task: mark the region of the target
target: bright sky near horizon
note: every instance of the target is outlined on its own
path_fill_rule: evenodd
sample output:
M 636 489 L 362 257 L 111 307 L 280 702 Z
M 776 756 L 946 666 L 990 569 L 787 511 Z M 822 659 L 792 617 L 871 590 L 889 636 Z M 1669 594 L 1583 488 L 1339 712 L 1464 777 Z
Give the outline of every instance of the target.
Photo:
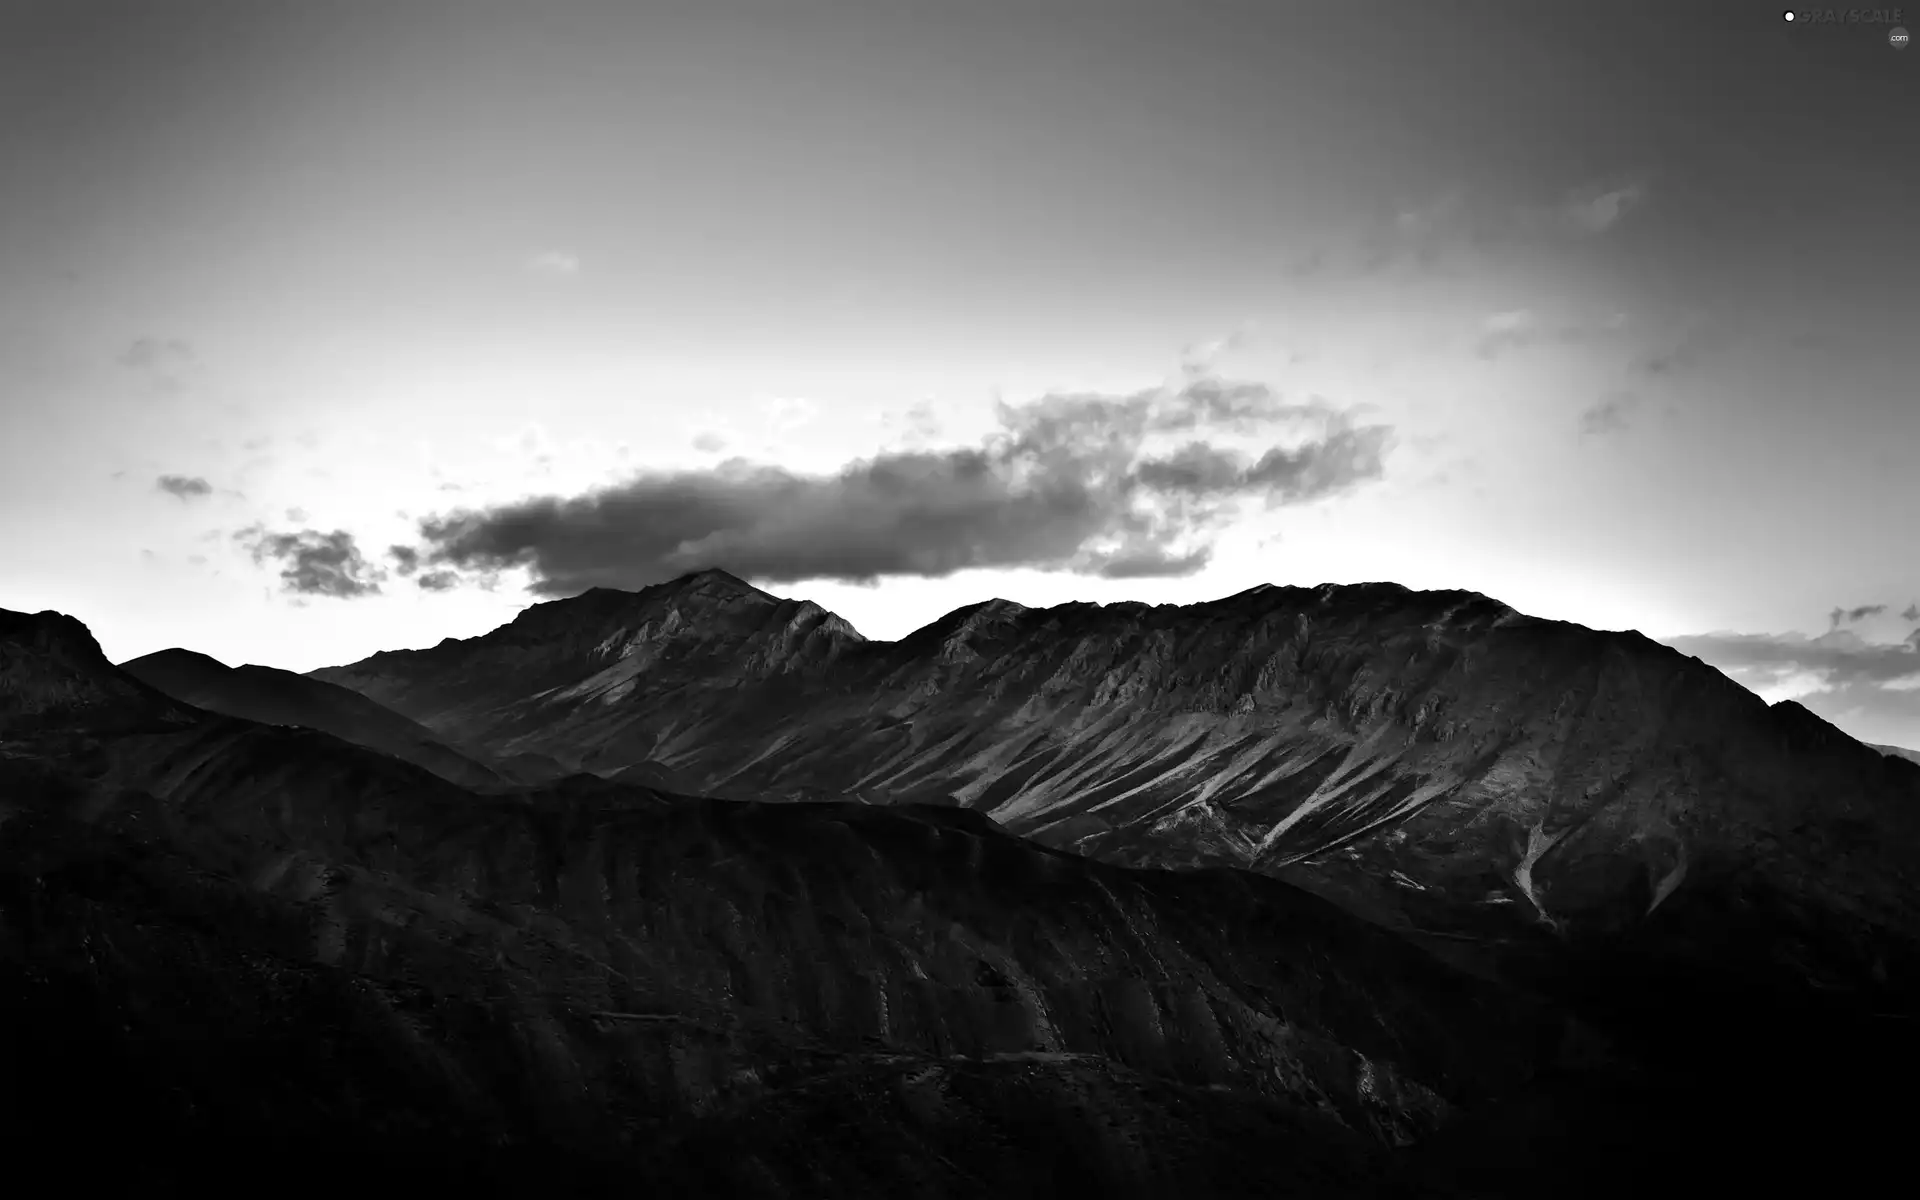
M 0 607 L 76 614 L 117 661 L 171 645 L 299 670 L 491 629 L 534 599 L 597 584 L 633 587 L 710 564 L 822 604 L 884 638 L 979 599 L 1195 602 L 1255 585 L 1379 580 L 1481 591 L 1537 615 L 1646 632 L 1714 662 L 1773 700 L 1793 696 L 1864 740 L 1920 747 L 1920 396 L 1913 214 L 1920 213 L 1920 51 L 1892 51 L 1880 26 L 1787 24 L 1765 3 L 1227 3 L 1208 0 L 538 3 L 0 0 Z

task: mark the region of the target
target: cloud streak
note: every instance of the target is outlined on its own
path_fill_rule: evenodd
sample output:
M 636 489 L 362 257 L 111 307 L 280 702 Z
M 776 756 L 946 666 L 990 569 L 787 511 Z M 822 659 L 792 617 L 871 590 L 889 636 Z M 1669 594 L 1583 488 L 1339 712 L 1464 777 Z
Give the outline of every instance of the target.
M 233 537 L 247 550 L 256 565 L 277 563 L 284 593 L 350 599 L 379 594 L 387 573 L 367 560 L 348 531 L 338 530 L 325 533 L 313 530 L 273 533 L 257 525 L 238 531 Z
M 503 569 L 528 568 L 537 593 L 566 596 L 593 586 L 638 587 L 713 565 L 772 583 L 823 577 L 865 583 L 889 576 L 938 577 L 973 568 L 1028 568 L 1113 578 L 1187 575 L 1206 565 L 1218 527 L 1246 502 L 1293 506 L 1329 497 L 1382 477 L 1393 431 L 1318 399 L 1290 401 L 1261 384 L 1189 377 L 1180 386 L 1128 395 L 1066 394 L 998 409 L 1000 429 L 976 447 L 889 451 L 820 476 L 733 459 L 709 469 L 643 473 L 616 485 L 572 497 L 546 496 L 479 510 L 462 510 L 420 521 L 419 566 L 496 578 Z M 1235 437 L 1256 440 L 1257 451 L 1222 444 Z

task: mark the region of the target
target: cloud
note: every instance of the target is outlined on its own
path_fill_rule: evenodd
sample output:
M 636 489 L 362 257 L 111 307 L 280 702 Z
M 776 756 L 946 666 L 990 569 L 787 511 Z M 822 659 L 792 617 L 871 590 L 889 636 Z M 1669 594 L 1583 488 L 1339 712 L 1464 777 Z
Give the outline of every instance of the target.
M 1829 707 L 1851 704 L 1871 713 L 1905 712 L 1898 694 L 1915 691 L 1914 677 L 1920 674 L 1920 630 L 1900 643 L 1868 642 L 1851 631 L 1837 628 L 1839 620 L 1877 605 L 1853 610 L 1834 610 L 1835 629 L 1812 639 L 1801 633 L 1773 634 L 1722 633 L 1666 639 L 1668 645 L 1706 661 L 1771 702 L 1813 696 L 1827 697 Z
M 1190 574 L 1206 564 L 1217 528 L 1247 501 L 1279 506 L 1320 500 L 1381 477 L 1393 431 L 1320 400 L 1289 401 L 1263 385 L 1200 378 L 1132 395 L 1056 394 L 1024 406 L 998 406 L 999 430 L 972 448 L 886 451 L 827 474 L 805 474 L 735 458 L 709 469 L 646 473 L 578 496 L 544 496 L 480 510 L 464 510 L 421 520 L 421 565 L 494 577 L 505 569 L 528 567 L 539 593 L 563 596 L 592 586 L 637 587 L 712 565 L 774 583 L 820 577 L 865 582 L 885 576 L 942 577 L 965 569 L 1021 567 L 1115 578 Z M 1258 438 L 1259 454 L 1218 444 L 1230 436 Z
M 1697 316 L 1680 323 L 1679 331 L 1665 344 L 1643 355 L 1633 362 L 1631 369 L 1636 376 L 1648 381 L 1662 381 L 1682 375 L 1697 365 L 1722 343 L 1725 333 L 1704 318 Z
M 435 591 L 444 591 L 455 587 L 460 581 L 459 576 L 453 571 L 443 569 L 424 573 L 417 581 L 417 586 L 424 590 Z
M 1506 350 L 1525 346 L 1538 340 L 1541 326 L 1537 317 L 1528 308 L 1490 314 L 1483 323 L 1476 351 L 1483 358 L 1492 358 Z
M 165 392 L 175 392 L 182 386 L 184 376 L 196 365 L 196 357 L 191 346 L 182 339 L 142 337 L 132 342 L 115 359 L 120 366 L 143 379 L 154 389 Z
M 1295 258 L 1287 270 L 1297 278 L 1327 275 L 1368 275 L 1408 266 L 1424 271 L 1444 269 L 1478 253 L 1574 239 L 1587 239 L 1606 233 L 1648 202 L 1650 189 L 1646 182 L 1616 179 L 1585 184 L 1558 197 L 1504 198 L 1474 194 L 1457 185 L 1442 189 L 1417 202 L 1405 204 L 1368 226 L 1346 245 L 1315 246 Z
M 532 255 L 526 262 L 526 268 L 536 274 L 552 278 L 570 278 L 579 275 L 583 268 L 582 260 L 573 253 L 555 250 L 549 250 Z
M 296 523 L 303 523 L 309 519 L 308 514 L 304 509 L 297 507 L 292 507 L 285 510 L 285 516 L 288 521 Z
M 1419 203 L 1403 206 L 1386 222 L 1363 236 L 1359 249 L 1358 274 L 1367 275 L 1406 265 L 1433 268 L 1456 251 L 1481 245 L 1493 231 L 1487 226 L 1486 214 L 1470 204 L 1467 191 L 1455 185 Z M 1327 265 L 1328 256 L 1319 253 L 1315 259 L 1315 272 Z
M 719 453 L 727 447 L 727 440 L 720 434 L 710 431 L 706 431 L 695 435 L 691 441 L 692 447 L 704 453 Z
M 143 337 L 135 340 L 118 356 L 118 363 L 132 370 L 169 370 L 189 366 L 194 360 L 194 352 L 185 340 Z
M 1900 615 L 1905 621 L 1912 622 L 1920 621 L 1920 602 L 1913 602 Z
M 1252 332 L 1252 322 L 1247 322 L 1219 337 L 1190 344 L 1183 349 L 1181 357 L 1182 370 L 1187 376 L 1204 377 L 1214 374 L 1221 359 L 1226 355 L 1245 346 Z
M 1610 185 L 1593 185 L 1577 190 L 1566 197 L 1558 209 L 1558 217 L 1571 230 L 1584 235 L 1598 235 L 1612 228 L 1631 212 L 1641 207 L 1647 198 L 1648 190 L 1642 182 Z
M 1600 436 L 1623 431 L 1630 427 L 1632 415 L 1642 402 L 1640 396 L 1627 392 L 1616 392 L 1583 410 L 1579 416 L 1579 427 L 1583 436 Z
M 763 398 L 760 407 L 772 432 L 779 434 L 793 431 L 811 423 L 819 414 L 818 406 L 810 399 L 803 397 L 773 396 Z
M 392 545 L 387 552 L 389 557 L 394 560 L 396 572 L 403 577 L 411 576 L 417 571 L 419 564 L 419 552 L 411 547 L 400 545 Z
M 1520 308 L 1490 314 L 1481 321 L 1474 351 L 1483 359 L 1494 359 L 1506 353 L 1545 344 L 1571 345 L 1590 342 L 1624 330 L 1628 324 L 1627 314 L 1616 312 L 1598 319 L 1584 318 L 1549 320 L 1529 308 Z
M 249 551 L 256 565 L 272 560 L 281 566 L 282 591 L 294 594 L 328 596 L 347 599 L 377 594 L 387 573 L 367 562 L 351 534 L 341 529 L 326 533 L 308 529 L 290 533 L 270 533 L 257 524 L 237 532 L 233 537 Z
M 943 424 L 931 401 L 923 398 L 903 410 L 885 409 L 876 412 L 875 417 L 879 426 L 895 436 L 888 444 L 895 448 L 924 448 L 940 440 L 945 432 Z
M 214 490 L 208 481 L 200 477 L 188 477 L 176 475 L 162 475 L 156 479 L 156 489 L 179 498 L 184 502 L 192 498 L 209 496 Z
M 1829 614 L 1830 630 L 1837 630 L 1844 624 L 1856 624 L 1863 620 L 1886 613 L 1888 606 L 1884 604 L 1870 604 L 1849 609 L 1836 606 Z

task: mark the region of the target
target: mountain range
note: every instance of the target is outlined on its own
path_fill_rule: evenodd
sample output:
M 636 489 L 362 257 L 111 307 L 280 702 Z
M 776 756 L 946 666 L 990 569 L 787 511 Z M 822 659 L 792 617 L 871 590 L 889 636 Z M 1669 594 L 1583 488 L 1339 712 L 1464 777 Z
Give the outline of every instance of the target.
M 1642 1154 L 1672 1188 L 1777 1183 L 1796 1168 L 1868 1180 L 1898 1148 L 1896 1115 L 1866 1098 L 1875 1079 L 1920 1064 L 1911 1029 L 1920 1005 L 1920 765 L 1860 745 L 1795 704 L 1768 706 L 1706 665 L 1640 637 L 1527 618 L 1483 596 L 1375 586 L 1259 589 L 1200 606 L 970 605 L 895 643 L 869 641 L 835 615 L 711 570 L 634 593 L 602 589 L 532 607 L 493 633 L 296 676 L 171 649 L 114 667 L 73 617 L 0 612 L 0 993 L 20 1039 L 5 1066 L 27 1136 L 56 1137 L 79 1113 L 129 1146 L 119 1165 L 187 1188 L 255 1182 L 229 1147 L 260 1142 L 345 1187 L 422 1171 L 436 1186 L 759 1196 L 1052 1194 L 1090 1185 L 1122 1195 L 1506 1195 L 1648 1187 Z
M 1025 608 L 999 599 L 959 610 L 895 643 L 871 642 L 816 604 L 778 599 L 718 570 L 632 593 L 600 589 L 531 608 L 491 634 L 321 670 L 314 677 L 352 688 L 463 745 L 549 756 L 580 772 L 634 773 L 695 794 L 751 799 L 839 798 L 964 806 L 1040 843 L 1127 865 L 1240 867 L 1297 883 L 1403 932 L 1491 946 L 1526 945 L 1542 934 L 1610 936 L 1671 909 L 1662 927 L 1682 957 L 1695 936 L 1724 941 L 1725 930 L 1688 931 L 1696 900 L 1734 890 L 1770 906 L 1823 915 L 1790 956 L 1821 983 L 1847 987 L 1884 973 L 1889 931 L 1920 931 L 1920 898 L 1903 884 L 1920 858 L 1920 768 L 1865 747 L 1791 702 L 1770 707 L 1715 669 L 1644 637 L 1529 618 L 1476 593 L 1414 592 L 1392 584 L 1258 589 L 1204 605 Z M 1830 917 L 1850 927 L 1846 940 L 1811 932 Z

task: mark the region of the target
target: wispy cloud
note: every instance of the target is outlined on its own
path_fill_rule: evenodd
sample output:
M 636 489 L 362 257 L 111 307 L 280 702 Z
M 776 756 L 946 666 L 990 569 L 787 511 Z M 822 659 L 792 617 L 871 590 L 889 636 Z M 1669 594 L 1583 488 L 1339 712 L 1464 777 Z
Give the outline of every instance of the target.
M 1539 319 L 1530 309 L 1518 309 L 1490 314 L 1483 322 L 1476 349 L 1481 358 L 1493 358 L 1507 350 L 1529 345 L 1538 340 L 1541 326 Z
M 1690 371 L 1721 346 L 1727 335 L 1727 331 L 1701 314 L 1696 314 L 1680 322 L 1665 341 L 1639 357 L 1631 365 L 1632 373 L 1645 382 L 1656 383 L 1676 378 Z
M 771 432 L 777 435 L 800 429 L 813 422 L 819 414 L 818 405 L 809 398 L 797 396 L 767 396 L 761 398 L 760 409 Z
M 1489 314 L 1481 320 L 1475 343 L 1475 351 L 1482 359 L 1493 359 L 1510 352 L 1548 344 L 1572 345 L 1594 342 L 1627 329 L 1629 323 L 1626 313 L 1615 312 L 1602 317 L 1575 317 L 1549 318 L 1530 308 L 1519 308 Z
M 155 482 L 156 489 L 185 501 L 208 496 L 213 492 L 212 486 L 205 478 L 174 475 L 160 475 Z
M 1223 358 L 1246 345 L 1253 333 L 1253 322 L 1246 322 L 1221 336 L 1192 343 L 1183 349 L 1181 357 L 1182 371 L 1189 376 L 1204 377 L 1217 374 Z
M 1588 185 L 1571 193 L 1561 203 L 1557 214 L 1564 226 L 1577 233 L 1591 236 L 1607 232 L 1644 204 L 1648 196 L 1648 187 L 1642 182 Z
M 293 594 L 349 599 L 379 594 L 386 572 L 367 561 L 350 533 L 341 529 L 325 533 L 313 530 L 273 533 L 256 524 L 237 532 L 234 537 L 250 554 L 256 565 L 277 562 L 283 591 Z
M 690 441 L 693 448 L 703 453 L 715 454 L 724 451 L 727 446 L 727 440 L 721 434 L 711 431 L 704 431 L 695 435 Z
M 1613 179 L 1586 183 L 1554 198 L 1551 194 L 1517 198 L 1476 194 L 1459 185 L 1447 186 L 1395 208 L 1350 240 L 1313 247 L 1297 256 L 1289 271 L 1298 278 L 1373 274 L 1410 268 L 1425 272 L 1444 271 L 1479 253 L 1573 239 L 1582 240 L 1605 234 L 1648 204 L 1652 190 L 1644 180 Z
M 196 356 L 190 344 L 179 338 L 140 337 L 129 344 L 115 359 L 118 364 L 157 391 L 172 393 L 183 388 L 187 374 L 196 366 Z
M 1879 616 L 1887 611 L 1888 606 L 1884 604 L 1869 604 L 1852 608 L 1836 607 L 1829 614 L 1830 630 L 1837 630 L 1848 624 L 1857 624 L 1872 617 Z
M 558 250 L 547 250 L 532 255 L 525 262 L 526 268 L 534 274 L 550 278 L 573 278 L 583 271 L 583 262 L 579 256 L 570 252 Z
M 930 451 L 890 451 L 819 476 L 733 459 L 706 471 L 653 472 L 578 496 L 550 496 L 422 520 L 420 565 L 492 575 L 508 568 L 529 567 L 539 592 L 566 595 L 596 585 L 635 587 L 712 565 L 773 582 L 825 577 L 866 582 L 885 576 L 939 577 L 970 568 L 1021 567 L 1112 577 L 1189 574 L 1205 565 L 1217 527 L 1245 500 L 1275 506 L 1313 502 L 1381 477 L 1393 431 L 1319 399 L 1289 400 L 1260 384 L 1204 379 L 1130 395 L 1064 394 L 998 410 L 1000 429 L 975 447 Z M 1222 443 L 1234 437 L 1260 438 L 1264 452 L 1243 451 Z
M 1631 426 L 1633 417 L 1644 401 L 1635 393 L 1622 391 L 1609 394 L 1582 411 L 1578 417 L 1580 434 L 1589 437 L 1599 437 L 1624 431 Z

